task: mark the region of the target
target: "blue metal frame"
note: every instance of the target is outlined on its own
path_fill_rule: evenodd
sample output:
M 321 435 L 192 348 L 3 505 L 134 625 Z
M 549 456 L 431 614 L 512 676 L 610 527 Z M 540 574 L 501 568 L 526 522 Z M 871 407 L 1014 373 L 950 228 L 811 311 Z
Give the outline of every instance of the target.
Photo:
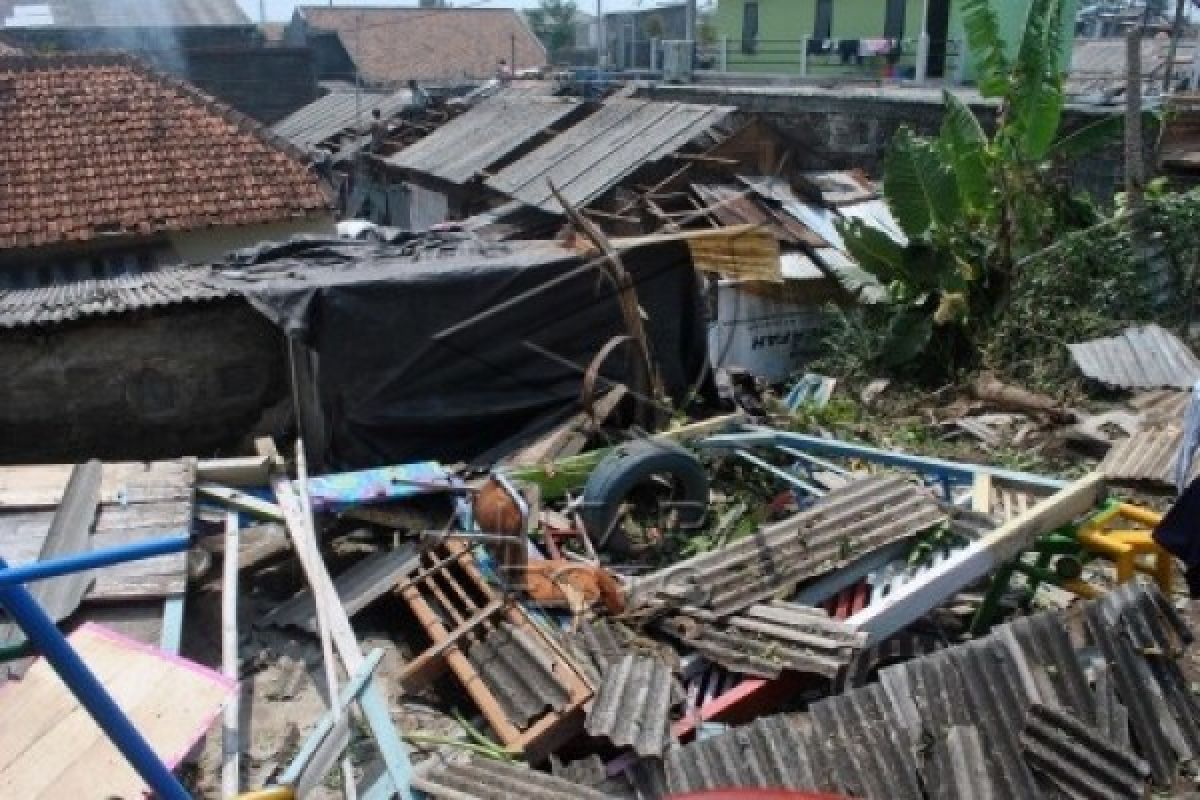
M 32 646 L 42 655 L 109 738 L 158 797 L 164 800 L 191 800 L 189 793 L 154 751 L 40 606 L 23 585 L 25 581 L 43 579 L 99 566 L 147 557 L 147 549 L 158 555 L 185 550 L 191 540 L 187 537 L 169 537 L 161 539 L 65 557 L 12 569 L 0 558 L 0 604 L 21 629 Z M 162 549 L 147 546 L 156 544 Z

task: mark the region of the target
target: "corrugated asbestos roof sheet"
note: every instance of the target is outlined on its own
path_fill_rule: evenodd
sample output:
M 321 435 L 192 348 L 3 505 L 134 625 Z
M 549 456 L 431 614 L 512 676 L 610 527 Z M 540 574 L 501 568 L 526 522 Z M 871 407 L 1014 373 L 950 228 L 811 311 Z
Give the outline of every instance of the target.
M 1143 327 L 1128 329 L 1118 336 L 1068 345 L 1072 358 L 1087 377 L 1109 386 L 1131 389 L 1179 388 L 1188 390 L 1200 377 L 1200 360 L 1173 334 L 1156 324 Z
M 515 726 L 524 729 L 544 713 L 566 707 L 570 701 L 569 692 L 556 676 L 553 669 L 554 656 L 546 651 L 524 631 L 508 623 L 503 623 L 490 631 L 484 639 L 475 642 L 468 648 L 467 656 L 488 687 L 505 708 L 506 713 Z
M 1200 756 L 1200 705 L 1177 662 L 1178 655 L 1192 642 L 1192 634 L 1169 601 L 1159 591 L 1128 582 L 1084 609 L 1088 635 L 1098 646 L 1112 674 L 1117 693 L 1127 704 L 1130 726 L 1140 754 L 1149 762 L 1156 785 L 1168 785 L 1175 777 L 1178 763 Z
M 181 268 L 31 289 L 0 290 L 0 328 L 21 328 L 179 304 L 225 298 L 237 294 L 205 268 Z
M 613 796 L 594 789 L 579 785 L 549 774 L 507 762 L 473 758 L 468 761 L 441 765 L 429 770 L 418 769 L 413 785 L 428 796 L 450 800 L 510 800 L 517 797 L 526 800 L 614 800 Z
M 583 105 L 575 99 L 528 96 L 511 97 L 502 94 L 485 101 L 475 108 L 440 127 L 437 131 L 387 159 L 388 163 L 395 167 L 433 176 L 455 184 L 462 184 L 474 179 L 565 118 L 581 110 Z
M 837 792 L 869 800 L 1055 798 L 1067 775 L 1090 788 L 1071 797 L 1142 797 L 1112 787 L 1134 784 L 1146 772 L 1111 723 L 1100 679 L 1093 691 L 1061 614 L 1047 613 L 1015 620 L 986 637 L 882 670 L 879 683 L 822 700 L 801 717 L 772 717 L 669 752 L 666 767 L 671 790 L 683 792 L 722 787 L 764 787 Z M 1154 588 L 1131 583 L 1084 607 L 1091 642 L 1098 644 L 1121 697 L 1129 700 L 1133 739 L 1161 785 L 1174 778 L 1178 761 L 1195 756 L 1200 739 L 1200 710 L 1176 662 L 1190 636 L 1168 601 Z
M 856 653 L 865 648 L 867 637 L 841 621 L 833 619 L 822 609 L 779 601 L 766 605 L 757 605 L 724 620 L 703 612 L 686 613 L 668 622 L 667 627 L 701 655 L 733 671 L 758 677 L 775 678 L 784 670 L 820 675 L 832 679 L 837 677 L 848 665 Z
M 585 727 L 589 734 L 608 739 L 614 746 L 630 748 L 641 757 L 661 756 L 673 740 L 670 730 L 670 709 L 676 690 L 675 677 L 669 668 L 658 659 L 650 656 L 628 654 L 607 669 L 587 717 Z
M 1156 426 L 1174 424 L 1182 427 L 1185 413 L 1191 399 L 1191 391 L 1167 390 L 1144 391 L 1131 399 L 1130 404 L 1133 408 L 1142 413 L 1145 426 Z
M 1146 483 L 1175 487 L 1174 471 L 1178 453 L 1182 442 L 1182 433 L 1177 428 L 1163 431 L 1142 430 L 1111 447 L 1099 467 L 1099 471 L 1114 482 L 1139 484 Z
M 1092 798 L 1099 800 L 1136 800 L 1147 795 L 1151 773 L 1148 763 L 1106 738 L 1096 729 L 1057 709 L 1035 703 L 1029 710 L 1025 728 L 1020 739 L 1027 761 L 1065 797 Z
M 947 516 L 929 492 L 898 474 L 880 474 L 836 488 L 811 508 L 788 519 L 761 529 L 758 533 L 641 578 L 634 585 L 635 598 L 651 602 L 655 593 L 660 591 L 724 615 L 734 613 L 771 598 L 804 580 L 821 575 L 890 543 L 905 539 L 944 522 Z
M 379 92 L 364 92 L 357 99 L 353 92 L 336 91 L 326 95 L 301 108 L 272 126 L 273 132 L 302 148 L 310 148 L 335 136 L 357 130 L 365 133 L 371 122 L 371 111 L 377 108 L 385 120 L 397 114 L 409 105 L 411 94 L 407 89 L 390 94 Z
M 735 109 L 727 107 L 621 99 L 608 101 L 595 113 L 509 166 L 486 182 L 489 187 L 526 204 L 558 215 L 562 210 L 546 185 L 549 179 L 574 206 L 585 206 L 642 166 L 662 159 L 725 122 Z

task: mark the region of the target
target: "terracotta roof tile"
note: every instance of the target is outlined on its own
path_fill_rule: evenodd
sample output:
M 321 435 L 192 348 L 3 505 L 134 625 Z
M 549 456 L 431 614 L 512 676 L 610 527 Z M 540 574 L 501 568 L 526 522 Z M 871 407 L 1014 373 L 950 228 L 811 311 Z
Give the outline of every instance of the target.
M 453 79 L 477 79 L 494 77 L 498 60 L 512 61 L 515 40 L 517 68 L 540 67 L 547 63 L 547 52 L 518 11 L 502 8 L 331 7 L 301 6 L 298 11 L 312 29 L 336 32 L 347 52 L 367 78 L 374 81 L 398 82 L 413 79 L 431 81 Z
M 46 57 L 0 57 L 0 178 L 0 248 L 27 247 L 115 234 L 171 231 L 210 226 L 280 221 L 327 209 L 329 201 L 301 153 L 246 118 L 181 81 L 160 75 L 127 55 L 94 54 Z M 235 215 L 230 198 L 258 198 L 252 211 Z

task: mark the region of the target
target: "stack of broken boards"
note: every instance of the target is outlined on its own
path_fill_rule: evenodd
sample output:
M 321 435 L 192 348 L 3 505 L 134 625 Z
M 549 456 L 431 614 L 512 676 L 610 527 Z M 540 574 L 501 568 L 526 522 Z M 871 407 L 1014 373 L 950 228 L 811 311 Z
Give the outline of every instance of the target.
M 194 506 L 195 458 L 159 462 L 20 466 L 0 468 L 0 555 L 11 567 L 76 553 L 120 546 L 190 531 Z M 81 617 L 109 625 L 144 642 L 159 643 L 165 599 L 182 597 L 188 579 L 185 552 L 134 561 L 34 583 L 28 588 L 55 621 L 67 620 L 83 606 Z M 24 639 L 13 625 L 0 625 L 0 648 L 17 645 Z

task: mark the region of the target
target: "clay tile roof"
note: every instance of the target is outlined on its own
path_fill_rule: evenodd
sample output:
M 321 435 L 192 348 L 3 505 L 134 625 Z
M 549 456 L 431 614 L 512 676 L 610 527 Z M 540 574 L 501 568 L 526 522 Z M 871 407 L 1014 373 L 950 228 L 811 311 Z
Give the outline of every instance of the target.
M 245 26 L 253 24 L 234 0 L 0 0 L 0 25 L 11 27 L 55 27 L 59 28 Z
M 547 52 L 517 10 L 501 8 L 331 7 L 303 6 L 297 10 L 312 30 L 337 32 L 346 51 L 367 79 L 377 81 L 470 79 L 491 78 L 495 73 L 498 60 L 513 61 L 514 36 L 516 47 L 515 68 L 541 67 L 547 63 Z
M 281 221 L 328 209 L 329 201 L 301 153 L 248 118 L 215 101 L 184 82 L 154 72 L 129 55 L 89 54 L 85 55 L 0 57 L 0 168 L 0 248 L 32 247 L 117 234 L 138 234 Z

